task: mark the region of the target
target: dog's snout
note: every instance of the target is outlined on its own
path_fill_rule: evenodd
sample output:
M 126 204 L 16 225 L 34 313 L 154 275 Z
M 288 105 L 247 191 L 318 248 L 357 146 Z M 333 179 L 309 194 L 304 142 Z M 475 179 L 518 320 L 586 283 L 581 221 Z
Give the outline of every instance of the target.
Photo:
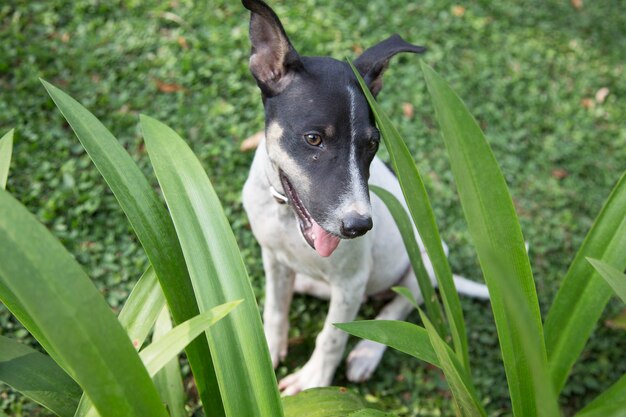
M 364 234 L 372 228 L 373 224 L 371 216 L 367 215 L 363 215 L 356 213 L 350 213 L 342 220 L 341 227 L 341 231 L 343 235 L 349 238 L 354 238 L 360 236 Z

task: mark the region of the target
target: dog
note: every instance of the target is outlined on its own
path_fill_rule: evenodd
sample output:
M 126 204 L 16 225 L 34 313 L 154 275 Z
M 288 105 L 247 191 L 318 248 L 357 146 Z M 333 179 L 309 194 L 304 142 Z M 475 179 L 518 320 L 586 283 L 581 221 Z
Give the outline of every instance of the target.
M 354 321 L 364 298 L 384 292 L 394 285 L 406 286 L 421 301 L 420 292 L 398 229 L 385 205 L 369 191 L 368 184 L 374 184 L 390 191 L 405 204 L 397 178 L 375 154 L 380 144 L 380 135 L 365 97 L 349 64 L 327 57 L 301 57 L 291 43 L 276 13 L 262 0 L 241 0 L 250 13 L 250 30 L 251 50 L 249 68 L 260 89 L 265 112 L 265 138 L 258 146 L 243 191 L 242 200 L 254 235 L 261 247 L 266 281 L 264 313 L 264 329 L 272 361 L 275 368 L 287 355 L 289 321 L 288 314 L 293 291 L 331 300 L 323 328 L 317 337 L 314 352 L 303 368 L 279 381 L 280 391 L 287 396 L 309 388 L 329 385 L 343 356 L 348 335 L 334 327 L 333 323 Z M 353 63 L 375 97 L 381 90 L 383 74 L 391 58 L 401 52 L 421 54 L 425 48 L 407 43 L 397 34 L 362 52 Z M 376 369 L 386 346 L 363 339 L 347 357 L 347 378 L 354 382 L 367 380 Z M 403 320 L 413 308 L 403 296 L 396 296 L 379 312 L 378 319 Z M 486 286 L 455 276 L 458 291 L 479 298 L 488 298 Z M 424 264 L 434 283 L 434 270 L 416 234 L 421 247 Z

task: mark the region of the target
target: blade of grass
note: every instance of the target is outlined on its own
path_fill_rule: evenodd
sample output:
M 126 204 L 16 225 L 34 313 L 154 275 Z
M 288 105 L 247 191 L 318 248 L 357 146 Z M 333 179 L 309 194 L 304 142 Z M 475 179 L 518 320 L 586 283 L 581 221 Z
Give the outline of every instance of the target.
M 187 413 L 185 409 L 185 394 L 178 356 L 170 361 L 158 372 L 154 375 L 153 379 L 163 402 L 164 402 L 171 417 L 187 417 Z M 157 341 L 173 328 L 172 327 L 168 309 L 164 306 L 154 326 L 153 341 Z
M 608 197 L 570 266 L 545 320 L 545 339 L 552 379 L 556 392 L 560 392 L 564 386 L 573 365 L 580 355 L 613 292 L 610 287 L 585 259 L 589 257 L 600 260 L 622 270 L 626 267 L 626 173 L 624 173 Z
M 234 236 L 210 181 L 200 163 L 186 143 L 170 128 L 151 118 L 141 115 L 141 125 L 149 155 L 176 228 L 194 287 L 197 301 L 200 311 L 205 311 L 213 306 L 234 299 L 245 299 L 244 304 L 209 331 L 207 335 L 227 415 L 239 417 L 252 416 L 282 416 L 282 410 L 277 386 L 254 294 Z
M 346 323 L 336 323 L 334 326 L 352 335 L 384 344 L 395 349 L 421 360 L 425 361 L 437 367 L 441 367 L 431 344 L 428 332 L 423 328 L 414 324 L 402 321 L 382 320 L 366 320 Z
M 449 156 L 461 203 L 491 297 L 491 301 L 512 401 L 514 415 L 528 417 L 542 414 L 535 395 L 539 388 L 545 386 L 546 381 L 532 372 L 531 361 L 537 351 L 541 362 L 547 368 L 547 358 L 543 337 L 543 329 L 533 277 L 521 230 L 506 183 L 489 146 L 480 128 L 463 103 L 442 78 L 430 67 L 422 63 L 422 68 L 435 110 L 436 115 Z M 522 305 L 527 316 L 521 319 L 528 320 L 533 346 L 529 346 L 512 323 L 519 321 L 519 312 L 512 305 Z M 498 259 L 512 275 L 502 276 L 492 259 Z M 503 295 L 508 285 L 515 303 L 506 302 Z
M 590 258 L 586 258 L 600 275 L 610 286 L 618 297 L 622 300 L 623 303 L 626 303 L 626 274 L 624 274 L 610 265 L 601 261 Z
M 70 377 L 49 357 L 31 348 L 6 337 L 0 335 L 0 380 L 34 401 L 40 404 L 61 417 L 70 417 L 74 415 L 74 411 L 77 407 L 82 391 L 75 381 Z
M 465 417 L 486 417 L 486 413 L 477 396 L 471 380 L 465 369 L 449 346 L 439 335 L 431 322 L 422 310 L 418 309 L 421 318 L 424 324 L 432 346 L 445 376 L 460 414 Z
M 12 152 L 13 142 L 13 138 L 14 130 L 12 129 L 4 135 L 0 140 L 0 188 L 5 190 L 7 181 L 9 170 Z
M 98 291 L 74 259 L 31 213 L 5 191 L 0 190 L 0 261 L 0 280 L 15 296 L 62 361 L 68 373 L 88 394 L 102 416 L 166 416 L 157 392 L 144 367 L 123 329 Z
M 455 352 L 463 366 L 469 370 L 469 360 L 467 336 L 460 301 L 454 283 L 452 274 L 441 240 L 427 193 L 420 175 L 409 151 L 400 135 L 371 94 L 357 70 L 350 63 L 371 108 L 390 156 L 405 198 L 410 214 L 422 240 L 434 270 L 447 319 L 449 324 Z
M 626 417 L 626 375 L 623 375 L 619 380 L 592 401 L 575 415 L 575 417 Z
M 196 316 L 199 312 L 192 286 L 175 230 L 169 214 L 141 171 L 127 152 L 111 133 L 86 109 L 67 94 L 43 80 L 40 80 L 74 131 L 83 146 L 118 200 L 157 274 L 174 320 L 177 324 Z M 198 338 L 186 348 L 186 352 L 204 408 L 206 415 L 210 417 L 225 416 L 207 340 Z
M 389 210 L 400 232 L 414 272 L 423 298 L 427 313 L 441 337 L 445 337 L 447 333 L 440 304 L 439 303 L 431 281 L 422 261 L 422 254 L 416 239 L 414 228 L 405 209 L 397 198 L 390 192 L 382 188 L 370 184 L 370 190 L 374 192 L 385 204 Z
M 156 320 L 160 310 L 165 306 L 165 299 L 153 268 L 150 265 L 140 278 L 126 301 L 118 317 L 119 322 L 126 331 L 136 350 L 140 349 Z M 83 395 L 73 417 L 97 416 L 98 415 L 88 397 L 89 396 Z

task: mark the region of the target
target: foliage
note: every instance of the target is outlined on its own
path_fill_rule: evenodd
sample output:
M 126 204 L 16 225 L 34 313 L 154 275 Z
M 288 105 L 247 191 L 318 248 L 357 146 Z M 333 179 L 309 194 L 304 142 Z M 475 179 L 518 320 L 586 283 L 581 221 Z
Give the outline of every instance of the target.
M 576 289 L 594 282 L 596 272 L 578 265 L 586 255 L 597 254 L 612 265 L 596 260 L 588 260 L 621 297 L 625 289 L 626 275 L 619 273 L 626 265 L 626 172 L 620 179 L 603 207 L 575 259 L 550 310 L 547 325 L 553 311 L 560 311 L 560 327 L 547 327 L 547 331 L 558 332 L 562 344 L 570 348 L 570 353 L 548 356 L 546 348 L 551 342 L 550 334 L 544 339 L 543 328 L 533 276 L 520 227 L 507 186 L 487 141 L 478 125 L 463 103 L 444 80 L 429 66 L 421 65 L 449 156 L 462 205 L 490 294 L 514 416 L 558 416 L 560 412 L 557 402 L 557 395 L 576 355 L 589 336 L 590 318 L 597 317 L 609 298 L 604 295 L 583 297 Z M 390 155 L 410 212 L 421 203 L 421 218 L 433 218 L 429 203 L 419 201 L 428 198 L 423 188 L 417 185 L 421 178 L 401 137 L 370 93 L 355 67 L 354 72 L 371 107 Z M 420 315 L 437 356 L 436 366 L 441 366 L 451 390 L 458 413 L 463 416 L 484 416 L 485 412 L 473 385 L 469 363 L 459 362 L 459 346 L 454 342 L 454 351 L 443 339 L 426 314 L 420 310 Z M 401 339 L 413 338 L 415 344 L 423 344 L 423 334 L 382 323 L 361 322 L 356 333 L 380 342 L 395 330 L 398 334 L 392 338 L 392 347 Z M 593 402 L 594 410 L 608 416 L 621 415 L 622 409 L 616 406 L 613 398 L 626 396 L 626 389 L 621 379 Z M 431 227 L 413 214 L 413 220 L 420 234 L 432 237 Z M 414 246 L 408 252 L 419 251 L 416 241 L 404 238 L 405 244 Z M 344 325 L 339 326 L 350 333 L 350 325 Z M 450 309 L 446 309 L 451 327 Z M 601 290 L 597 283 L 595 294 Z M 446 302 L 444 288 L 442 302 Z
M 43 95 L 37 77 L 44 77 L 79 98 L 111 129 L 145 174 L 151 171 L 137 122 L 138 109 L 160 119 L 186 138 L 208 172 L 236 234 L 259 303 L 263 301 L 263 275 L 260 256 L 240 204 L 240 191 L 253 155 L 239 152 L 239 142 L 262 127 L 263 113 L 257 89 L 248 72 L 247 14 L 237 1 L 190 2 L 186 1 L 14 1 L 0 5 L 0 136 L 16 126 L 12 171 L 7 187 L 73 254 L 115 311 L 119 310 L 149 261 L 112 193 L 49 99 Z M 619 98 L 625 94 L 623 51 L 626 23 L 620 1 L 585 2 L 581 10 L 567 2 L 483 2 L 376 0 L 359 3 L 309 0 L 302 2 L 273 2 L 300 54 L 356 57 L 358 51 L 395 32 L 430 49 L 424 58 L 442 74 L 465 101 L 486 134 L 511 191 L 526 241 L 531 243 L 531 261 L 544 317 L 568 266 L 626 162 L 625 108 Z M 380 97 L 382 106 L 398 128 L 424 176 L 442 238 L 450 245 L 452 269 L 475 279 L 481 275 L 457 195 L 425 87 L 416 73 L 416 61 L 408 56 L 391 62 Z M 402 415 L 455 415 L 446 397 L 447 387 L 438 368 L 416 365 L 403 354 L 389 350 L 371 382 L 349 387 L 378 405 Z M 610 301 L 564 388 L 560 401 L 567 414 L 582 407 L 626 372 L 624 332 L 603 324 L 623 308 L 619 301 Z M 489 415 L 500 416 L 509 412 L 505 379 L 489 304 L 461 297 L 474 381 Z M 294 298 L 288 362 L 277 371 L 282 377 L 307 360 L 326 312 L 325 302 L 306 297 Z M 0 409 L 13 416 L 41 413 L 8 388 L 0 397 Z M 33 339 L 6 310 L 0 313 L 1 334 L 34 345 Z M 372 318 L 381 304 L 375 300 L 363 309 L 361 318 Z M 340 368 L 335 383 L 348 384 Z M 409 320 L 420 320 L 416 312 Z

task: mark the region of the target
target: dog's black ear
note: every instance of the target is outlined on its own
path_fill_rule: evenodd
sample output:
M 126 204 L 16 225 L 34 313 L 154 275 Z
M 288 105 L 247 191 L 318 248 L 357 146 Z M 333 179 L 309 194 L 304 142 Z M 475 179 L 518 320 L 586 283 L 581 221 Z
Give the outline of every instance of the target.
M 260 0 L 241 0 L 244 7 L 251 11 L 250 26 L 250 38 L 252 46 L 249 67 L 263 93 L 269 96 L 279 94 L 293 79 L 295 73 L 302 65 L 298 54 L 291 44 L 279 19 L 273 10 L 264 2 Z
M 413 45 L 403 40 L 399 35 L 396 34 L 383 41 L 365 50 L 353 63 L 365 81 L 373 95 L 376 96 L 382 88 L 382 76 L 388 65 L 391 58 L 398 53 L 403 52 L 422 53 L 426 51 L 425 47 Z

